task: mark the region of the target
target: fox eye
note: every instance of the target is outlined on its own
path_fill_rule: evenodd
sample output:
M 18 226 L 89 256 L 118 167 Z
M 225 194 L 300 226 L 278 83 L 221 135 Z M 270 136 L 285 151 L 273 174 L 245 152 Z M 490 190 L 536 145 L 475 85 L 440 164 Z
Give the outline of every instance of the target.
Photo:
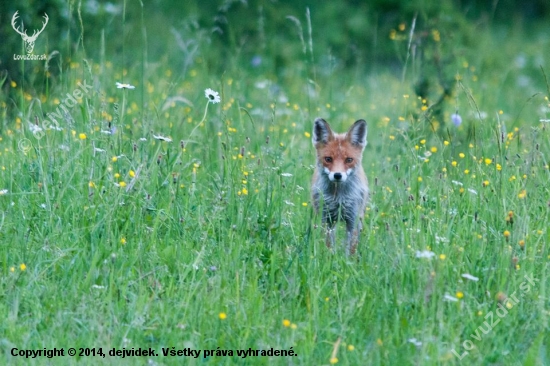
M 345 162 L 348 164 L 353 162 L 353 158 L 348 157 L 348 158 L 345 159 Z
M 332 157 L 326 157 L 324 158 L 327 163 L 332 163 L 333 160 Z

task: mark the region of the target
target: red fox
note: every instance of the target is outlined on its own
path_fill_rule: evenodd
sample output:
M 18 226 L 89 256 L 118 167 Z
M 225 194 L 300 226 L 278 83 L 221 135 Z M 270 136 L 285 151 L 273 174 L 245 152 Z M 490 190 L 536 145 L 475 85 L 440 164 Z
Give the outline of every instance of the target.
M 367 143 L 367 124 L 363 119 L 355 122 L 346 134 L 333 133 L 328 123 L 323 118 L 317 118 L 314 123 L 312 141 L 317 153 L 317 161 L 312 183 L 312 196 L 314 209 L 317 213 L 322 203 L 322 221 L 326 231 L 326 245 L 330 248 L 334 243 L 334 226 L 339 219 L 345 221 L 347 234 L 346 253 L 350 255 L 355 254 L 359 238 L 359 233 L 362 229 L 362 219 L 369 197 L 368 182 L 362 166 L 362 154 Z

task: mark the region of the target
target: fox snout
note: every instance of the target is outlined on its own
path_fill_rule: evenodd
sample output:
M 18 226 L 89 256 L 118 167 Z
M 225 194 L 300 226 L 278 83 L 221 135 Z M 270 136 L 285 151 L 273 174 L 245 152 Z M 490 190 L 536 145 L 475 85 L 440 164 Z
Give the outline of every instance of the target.
M 331 172 L 329 168 L 325 168 L 324 171 L 325 173 L 328 177 L 331 182 L 340 183 L 346 182 L 346 181 L 351 174 L 352 174 L 352 170 L 351 169 L 345 172 Z
M 348 175 L 337 172 L 338 173 L 333 173 L 329 174 L 329 180 L 331 177 L 332 174 L 332 181 L 345 181 L 347 178 L 347 176 Z

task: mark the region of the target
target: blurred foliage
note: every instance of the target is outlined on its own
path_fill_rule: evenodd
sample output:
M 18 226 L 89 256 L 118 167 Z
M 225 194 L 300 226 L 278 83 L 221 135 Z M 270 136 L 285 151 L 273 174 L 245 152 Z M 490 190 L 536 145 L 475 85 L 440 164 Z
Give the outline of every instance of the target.
M 542 0 L 531 1 L 527 5 L 520 1 L 507 0 L 498 2 L 445 0 L 440 1 L 416 0 L 411 1 L 389 0 L 321 2 L 308 0 L 239 0 L 187 2 L 157 0 L 149 1 L 102 1 L 29 0 L 21 2 L 0 2 L 1 71 L 6 75 L 5 81 L 15 80 L 33 88 L 46 84 L 45 67 L 52 78 L 61 75 L 75 54 L 101 62 L 108 60 L 116 63 L 117 67 L 135 68 L 137 60 L 143 65 L 160 61 L 169 63 L 183 78 L 197 57 L 203 56 L 209 70 L 218 74 L 237 66 L 247 65 L 261 73 L 281 77 L 300 60 L 311 66 L 304 69 L 305 76 L 314 80 L 317 74 L 352 68 L 364 73 L 384 68 L 399 74 L 409 70 L 418 96 L 429 99 L 436 115 L 439 102 L 451 94 L 455 75 L 461 55 L 469 48 L 476 48 L 479 27 L 511 27 L 510 18 L 520 25 L 524 20 L 544 19 L 550 11 L 550 4 Z M 20 19 L 29 30 L 39 26 L 44 12 L 49 15 L 50 21 L 45 31 L 38 39 L 34 54 L 56 55 L 48 63 L 22 62 L 13 59 L 13 53 L 23 53 L 21 37 L 11 28 L 11 16 L 19 10 Z

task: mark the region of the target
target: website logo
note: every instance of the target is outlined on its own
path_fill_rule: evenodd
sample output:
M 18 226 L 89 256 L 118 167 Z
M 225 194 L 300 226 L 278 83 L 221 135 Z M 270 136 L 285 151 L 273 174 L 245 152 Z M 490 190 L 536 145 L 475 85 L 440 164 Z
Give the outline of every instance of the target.
M 18 17 L 18 11 L 16 11 L 12 18 L 11 24 L 13 28 L 16 32 L 20 34 L 23 40 L 27 55 L 14 55 L 14 61 L 19 59 L 24 60 L 45 60 L 47 55 L 32 55 L 35 44 L 37 38 L 42 32 L 45 28 L 48 23 L 49 18 L 45 12 L 44 16 L 45 22 L 44 21 L 41 30 L 34 30 L 33 34 L 30 37 L 27 33 L 27 30 L 24 29 L 23 23 L 21 23 L 21 30 L 19 30 L 19 26 L 16 26 L 16 21 Z

